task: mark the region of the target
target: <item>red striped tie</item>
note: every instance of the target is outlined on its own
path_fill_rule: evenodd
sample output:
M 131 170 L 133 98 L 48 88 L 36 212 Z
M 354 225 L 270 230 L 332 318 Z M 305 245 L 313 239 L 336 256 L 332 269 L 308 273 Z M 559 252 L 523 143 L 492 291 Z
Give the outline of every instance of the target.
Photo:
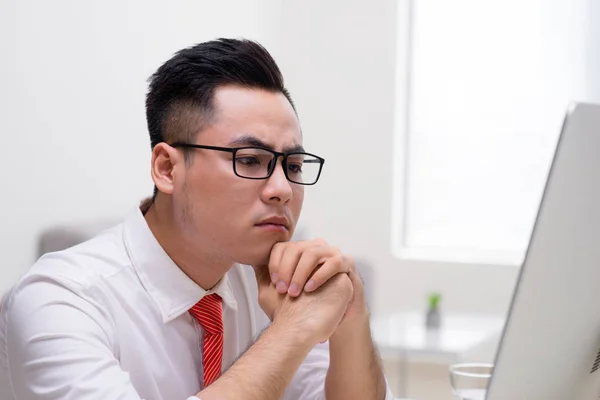
M 204 387 L 206 388 L 218 378 L 221 374 L 223 350 L 223 319 L 222 298 L 217 294 L 211 294 L 205 296 L 195 305 L 189 310 L 190 314 L 200 323 L 205 333 L 204 338 L 203 351 Z

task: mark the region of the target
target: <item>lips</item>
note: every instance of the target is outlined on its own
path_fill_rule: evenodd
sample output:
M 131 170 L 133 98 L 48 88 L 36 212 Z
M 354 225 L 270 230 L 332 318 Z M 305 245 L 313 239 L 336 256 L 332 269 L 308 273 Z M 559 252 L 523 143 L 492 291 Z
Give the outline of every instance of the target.
M 282 227 L 289 230 L 289 221 L 287 218 L 279 216 L 273 216 L 262 220 L 255 225 L 260 226 L 264 226 L 273 225 Z

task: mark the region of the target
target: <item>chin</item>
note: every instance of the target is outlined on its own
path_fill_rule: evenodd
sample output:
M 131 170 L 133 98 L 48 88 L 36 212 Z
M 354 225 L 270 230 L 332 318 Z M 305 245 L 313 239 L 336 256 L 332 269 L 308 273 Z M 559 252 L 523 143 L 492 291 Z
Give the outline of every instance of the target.
M 269 261 L 271 250 L 274 244 L 283 241 L 281 240 L 267 242 L 263 241 L 262 242 L 253 246 L 248 246 L 248 244 L 245 244 L 245 248 L 240 252 L 236 252 L 236 256 L 235 258 L 237 263 L 254 266 L 267 265 Z
M 270 251 L 269 253 L 265 253 L 261 255 L 243 255 L 236 258 L 236 263 L 253 266 L 257 266 L 268 265 L 270 255 Z

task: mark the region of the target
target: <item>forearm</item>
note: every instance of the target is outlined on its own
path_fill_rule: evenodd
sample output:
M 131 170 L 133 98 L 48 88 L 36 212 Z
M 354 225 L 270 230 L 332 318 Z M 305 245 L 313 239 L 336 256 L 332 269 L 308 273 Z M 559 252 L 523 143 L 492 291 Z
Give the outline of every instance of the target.
M 306 357 L 313 345 L 301 332 L 293 332 L 283 326 L 272 324 L 262 335 L 227 372 L 207 388 L 196 395 L 203 400 L 232 400 L 236 399 L 261 400 L 280 399 L 302 362 Z
M 376 351 L 371 336 L 368 317 L 366 315 L 364 321 L 339 327 L 330 340 L 330 365 L 326 379 L 326 399 L 331 400 L 355 398 L 369 400 L 383 400 L 386 395 L 386 384 L 379 356 Z

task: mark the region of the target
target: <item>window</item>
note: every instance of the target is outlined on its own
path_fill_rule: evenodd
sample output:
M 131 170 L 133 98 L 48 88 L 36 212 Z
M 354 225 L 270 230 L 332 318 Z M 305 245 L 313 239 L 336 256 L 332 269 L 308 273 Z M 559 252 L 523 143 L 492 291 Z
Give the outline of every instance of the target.
M 590 98 L 588 47 L 586 20 L 588 1 L 506 0 L 483 1 L 477 0 L 400 0 L 398 16 L 398 36 L 397 109 L 395 147 L 393 245 L 394 253 L 400 257 L 454 262 L 520 265 L 527 246 L 564 116 L 570 101 L 584 101 Z

